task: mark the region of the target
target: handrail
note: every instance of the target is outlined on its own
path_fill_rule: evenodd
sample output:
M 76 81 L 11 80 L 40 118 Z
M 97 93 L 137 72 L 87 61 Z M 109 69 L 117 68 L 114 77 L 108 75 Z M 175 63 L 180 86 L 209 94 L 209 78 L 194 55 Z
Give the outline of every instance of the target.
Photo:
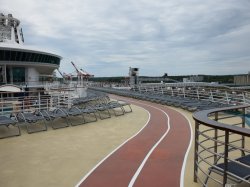
M 250 137 L 250 129 L 245 127 L 245 120 L 246 108 L 250 108 L 250 105 L 240 105 L 238 106 L 234 106 L 200 111 L 193 114 L 193 118 L 195 121 L 195 137 L 194 160 L 194 182 L 200 181 L 203 187 L 208 186 L 208 180 L 210 179 L 215 182 L 224 186 L 229 182 L 230 177 L 234 177 L 238 182 L 243 181 L 250 185 L 250 181 L 247 181 L 246 178 L 238 176 L 238 175 L 230 172 L 229 165 L 233 163 L 237 163 L 237 164 L 250 169 L 250 166 L 243 163 L 238 163 L 239 154 L 231 155 L 232 150 L 239 151 L 236 153 L 241 153 L 241 156 L 248 155 L 250 154 L 250 150 L 245 147 L 246 142 L 244 137 Z M 233 118 L 238 117 L 236 121 L 232 121 L 233 124 L 226 124 L 218 121 Z M 220 172 L 223 178 L 222 180 L 217 180 L 213 175 L 209 175 L 213 172 Z M 230 113 L 228 114 L 229 111 L 239 111 L 242 110 L 242 113 L 233 115 Z M 224 168 L 219 168 L 217 164 L 221 164 L 224 165 Z M 241 127 L 234 124 L 238 120 L 242 121 L 235 124 L 241 124 Z M 234 136 L 234 139 L 230 140 L 229 136 Z M 213 143 L 208 145 L 207 141 L 211 141 Z M 208 168 L 204 169 L 205 164 Z M 206 141 L 206 145 L 202 143 Z M 208 152 L 210 156 L 206 156 Z M 223 116 L 219 116 L 221 113 Z M 213 119 L 210 117 L 214 117 Z M 202 137 L 203 135 L 205 139 Z M 205 176 L 205 178 L 201 176 Z
M 221 108 L 214 109 L 199 111 L 194 113 L 193 115 L 193 119 L 198 122 L 209 127 L 212 127 L 221 130 L 228 130 L 232 132 L 241 134 L 245 136 L 250 136 L 250 129 L 247 129 L 236 126 L 233 126 L 218 122 L 208 118 L 209 115 L 213 113 L 220 112 L 224 112 L 230 110 L 242 109 L 249 108 L 250 106 L 250 105 L 238 105 L 240 106 L 236 106 Z

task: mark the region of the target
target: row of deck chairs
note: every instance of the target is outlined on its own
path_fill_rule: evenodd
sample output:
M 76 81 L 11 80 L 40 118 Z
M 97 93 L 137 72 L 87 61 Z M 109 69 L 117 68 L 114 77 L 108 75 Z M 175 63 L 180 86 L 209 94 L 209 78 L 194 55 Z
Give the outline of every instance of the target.
M 74 105 L 70 108 L 56 108 L 53 110 L 41 110 L 33 112 L 21 112 L 7 116 L 0 116 L 0 126 L 5 126 L 8 130 L 17 129 L 15 134 L 10 134 L 6 136 L 0 138 L 4 138 L 12 136 L 17 136 L 21 135 L 20 124 L 25 124 L 27 132 L 30 133 L 38 132 L 47 130 L 47 125 L 50 124 L 53 129 L 56 129 L 70 126 L 74 126 L 83 124 L 97 121 L 99 117 L 102 120 L 108 118 L 110 118 L 112 114 L 116 116 L 124 115 L 126 113 L 132 112 L 132 109 L 129 103 L 124 102 L 120 101 L 114 101 L 110 100 L 108 96 L 104 94 L 93 94 L 86 98 L 78 98 L 75 102 L 74 100 Z M 59 120 L 61 121 L 55 124 L 55 120 Z
M 162 104 L 170 106 L 179 107 L 183 109 L 187 110 L 191 112 L 209 109 L 225 107 L 230 106 L 229 104 L 222 103 L 209 101 L 207 100 L 201 100 L 188 97 L 173 96 L 160 94 L 152 93 L 142 93 L 134 91 L 128 90 L 124 90 L 108 88 L 93 88 L 93 89 L 110 93 L 138 99 L 145 100 Z

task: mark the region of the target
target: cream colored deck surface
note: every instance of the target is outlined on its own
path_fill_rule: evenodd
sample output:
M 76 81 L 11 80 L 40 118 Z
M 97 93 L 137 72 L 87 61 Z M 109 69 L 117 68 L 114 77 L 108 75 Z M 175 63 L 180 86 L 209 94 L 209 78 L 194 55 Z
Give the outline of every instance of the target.
M 112 116 L 112 118 L 107 119 L 82 125 L 54 130 L 50 128 L 46 131 L 32 134 L 28 134 L 23 127 L 22 130 L 22 135 L 18 137 L 7 138 L 0 140 L 0 159 L 1 163 L 0 178 L 0 186 L 7 187 L 57 187 L 55 186 L 66 187 L 75 186 L 88 171 L 92 169 L 95 165 L 113 150 L 130 137 L 139 131 L 144 126 L 148 119 L 148 113 L 143 109 L 132 105 L 134 111 L 118 117 Z

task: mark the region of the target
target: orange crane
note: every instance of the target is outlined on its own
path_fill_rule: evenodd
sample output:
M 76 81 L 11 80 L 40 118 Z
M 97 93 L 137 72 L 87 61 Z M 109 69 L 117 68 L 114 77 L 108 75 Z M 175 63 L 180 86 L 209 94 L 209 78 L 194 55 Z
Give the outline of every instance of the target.
M 64 72 L 62 73 L 58 68 L 57 70 L 61 76 L 62 76 L 64 80 L 67 79 L 65 80 L 70 80 L 72 78 L 72 74 L 67 74 Z
M 77 73 L 78 79 L 83 80 L 83 78 L 87 79 L 94 76 L 95 75 L 92 75 L 82 69 L 79 70 L 73 62 L 71 60 L 71 62 L 75 69 Z

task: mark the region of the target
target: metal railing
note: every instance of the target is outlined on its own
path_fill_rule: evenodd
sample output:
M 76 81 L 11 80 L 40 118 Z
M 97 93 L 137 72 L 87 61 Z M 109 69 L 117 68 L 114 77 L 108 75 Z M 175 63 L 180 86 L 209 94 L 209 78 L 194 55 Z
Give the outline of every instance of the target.
M 10 92 L 0 92 L 0 115 L 9 115 L 7 114 L 22 112 L 26 111 L 43 110 L 41 109 L 50 110 L 56 108 L 64 107 L 68 107 L 69 108 L 72 104 L 74 99 L 76 98 L 83 97 L 84 93 L 82 92 L 86 92 L 86 88 L 84 87 L 71 87 L 73 88 L 67 87 L 67 89 L 61 88 L 50 90 L 25 91 L 16 93 Z
M 250 184 L 250 180 L 231 171 L 232 167 L 242 167 L 250 171 L 250 165 L 240 162 L 240 158 L 250 154 L 250 130 L 246 121 L 250 116 L 246 111 L 250 108 L 250 105 L 242 105 L 240 106 L 236 106 L 224 108 L 201 111 L 194 113 L 193 117 L 195 121 L 195 137 L 194 160 L 194 182 L 199 182 L 203 186 L 214 186 L 218 185 L 225 186 L 231 186 L 228 184 L 245 183 L 248 187 Z
M 167 84 L 143 84 L 132 90 L 137 91 L 141 93 L 146 93 L 161 94 L 165 95 L 181 97 L 188 98 L 192 98 L 200 100 L 207 100 L 212 102 L 216 102 L 226 104 L 240 105 L 243 104 L 250 104 L 250 93 L 249 91 L 220 88 L 212 87 L 202 87 L 204 86 L 195 87 L 189 86 L 191 87 L 185 87 L 174 85 L 176 86 L 171 86 Z

